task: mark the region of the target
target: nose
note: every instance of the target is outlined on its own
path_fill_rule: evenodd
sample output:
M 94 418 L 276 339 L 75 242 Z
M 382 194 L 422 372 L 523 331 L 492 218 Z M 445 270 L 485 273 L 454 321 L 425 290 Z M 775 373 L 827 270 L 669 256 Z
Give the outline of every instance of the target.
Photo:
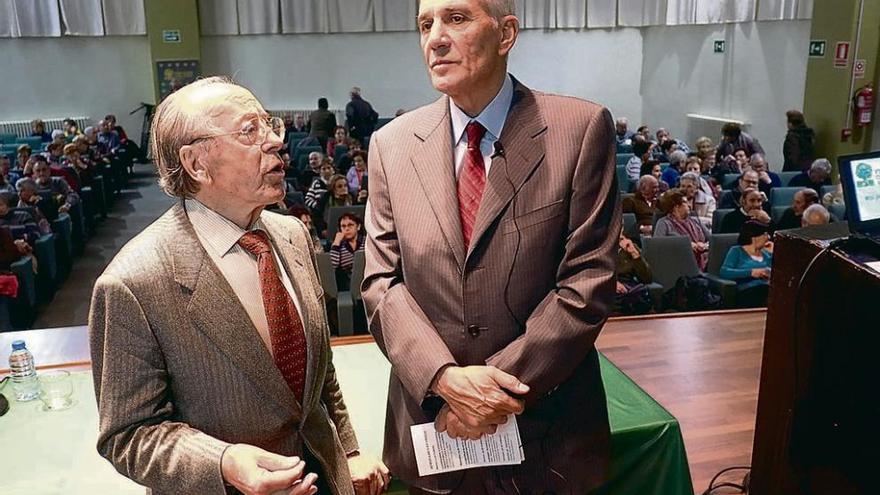
M 263 152 L 268 153 L 278 153 L 283 146 L 283 138 L 270 130 L 267 130 L 266 138 L 261 148 Z
M 445 25 L 441 19 L 435 19 L 427 36 L 427 41 L 426 39 L 427 46 L 430 51 L 440 51 L 441 57 L 449 47 L 449 40 Z

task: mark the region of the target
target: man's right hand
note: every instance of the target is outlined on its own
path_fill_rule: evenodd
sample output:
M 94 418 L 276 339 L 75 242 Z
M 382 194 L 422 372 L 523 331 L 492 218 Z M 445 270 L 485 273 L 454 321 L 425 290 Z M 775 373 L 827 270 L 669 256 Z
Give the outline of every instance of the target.
M 524 401 L 511 396 L 508 392 L 515 394 L 526 394 L 530 388 L 515 377 L 492 366 L 470 366 L 464 367 L 448 366 L 440 371 L 434 385 L 433 390 L 444 399 L 451 409 L 466 426 L 473 428 L 502 424 L 508 414 L 520 414 L 524 408 Z
M 305 462 L 297 457 L 281 456 L 247 444 L 236 444 L 228 447 L 223 454 L 221 460 L 221 471 L 223 480 L 247 495 L 266 495 L 273 494 L 298 495 L 314 495 L 317 491 L 317 487 L 313 485 L 317 479 L 317 475 L 310 473 L 304 477 Z

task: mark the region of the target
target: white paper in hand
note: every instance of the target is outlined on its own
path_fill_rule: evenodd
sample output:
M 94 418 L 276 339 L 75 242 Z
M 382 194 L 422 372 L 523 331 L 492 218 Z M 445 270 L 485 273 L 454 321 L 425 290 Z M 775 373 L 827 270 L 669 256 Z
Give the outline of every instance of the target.
M 478 467 L 521 464 L 524 459 L 517 423 L 514 415 L 509 415 L 508 420 L 504 425 L 500 425 L 495 434 L 488 434 L 477 440 L 452 439 L 446 432 L 437 432 L 433 422 L 411 426 L 411 433 L 419 474 L 424 476 Z

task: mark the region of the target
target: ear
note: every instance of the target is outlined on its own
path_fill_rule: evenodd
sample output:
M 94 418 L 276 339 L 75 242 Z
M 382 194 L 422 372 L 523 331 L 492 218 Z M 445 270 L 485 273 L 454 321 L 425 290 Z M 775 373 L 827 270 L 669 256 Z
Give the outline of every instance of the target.
M 516 41 L 520 27 L 518 17 L 511 15 L 509 15 L 502 18 L 500 22 L 501 32 L 501 40 L 499 50 L 499 55 L 506 56 L 513 47 Z
M 204 151 L 198 149 L 193 145 L 183 145 L 179 151 L 179 159 L 184 170 L 190 177 L 201 185 L 211 184 L 211 179 L 210 173 L 204 162 Z

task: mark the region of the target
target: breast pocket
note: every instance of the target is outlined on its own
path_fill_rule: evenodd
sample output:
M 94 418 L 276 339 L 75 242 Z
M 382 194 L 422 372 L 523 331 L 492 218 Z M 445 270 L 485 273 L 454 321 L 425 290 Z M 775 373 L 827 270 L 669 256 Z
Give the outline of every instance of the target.
M 503 234 L 510 234 L 523 229 L 541 224 L 554 219 L 562 215 L 564 211 L 564 201 L 561 199 L 551 203 L 541 206 L 525 213 L 520 214 L 513 219 L 507 219 L 502 222 L 501 229 Z

